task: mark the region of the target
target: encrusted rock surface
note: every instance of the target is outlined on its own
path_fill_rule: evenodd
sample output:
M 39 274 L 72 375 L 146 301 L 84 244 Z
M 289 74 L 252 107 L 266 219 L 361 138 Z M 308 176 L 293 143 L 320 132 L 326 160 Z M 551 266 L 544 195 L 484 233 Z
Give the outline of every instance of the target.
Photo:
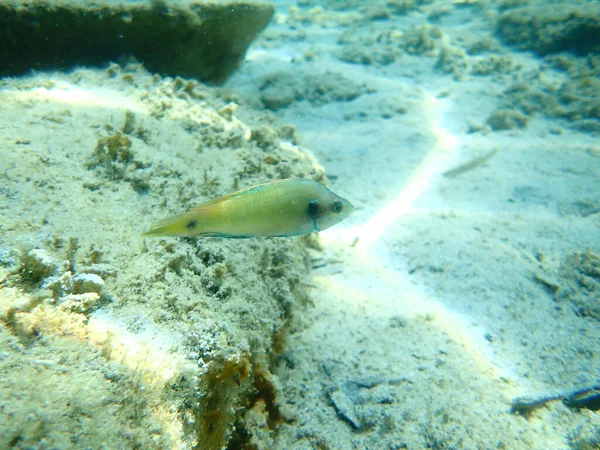
M 244 2 L 204 2 L 168 4 L 164 2 L 122 3 L 97 2 L 92 4 L 57 1 L 37 1 L 32 3 L 12 2 L 0 4 L 0 75 L 17 75 L 33 69 L 67 69 L 80 65 L 102 66 L 120 58 L 133 56 L 149 70 L 163 74 L 191 77 L 220 84 L 235 69 L 252 41 L 271 19 L 274 9 L 268 4 Z
M 325 181 L 324 172 L 311 155 L 292 143 L 294 127 L 280 127 L 254 112 L 251 125 L 239 119 L 234 96 L 191 80 L 152 75 L 135 63 L 122 69 L 115 64 L 105 70 L 79 69 L 70 74 L 39 73 L 31 77 L 2 80 L 0 94 L 0 122 L 7 124 L 1 136 L 9 136 L 0 166 L 3 175 L 0 204 L 3 215 L 0 236 L 0 406 L 0 448 L 45 446 L 49 448 L 182 448 L 212 450 L 246 447 L 252 436 L 265 435 L 263 448 L 273 448 L 270 438 L 282 421 L 278 380 L 271 367 L 285 345 L 285 336 L 298 310 L 308 301 L 305 279 L 308 273 L 306 248 L 312 237 L 288 239 L 142 239 L 140 234 L 152 221 L 181 211 L 210 198 L 260 182 L 293 176 Z
M 580 55 L 585 55 L 592 52 L 600 52 L 600 7 L 596 4 L 561 4 L 550 7 L 542 7 L 538 4 L 509 10 L 502 15 L 498 24 L 498 33 L 505 42 L 522 50 L 531 50 L 542 56 L 567 51 Z

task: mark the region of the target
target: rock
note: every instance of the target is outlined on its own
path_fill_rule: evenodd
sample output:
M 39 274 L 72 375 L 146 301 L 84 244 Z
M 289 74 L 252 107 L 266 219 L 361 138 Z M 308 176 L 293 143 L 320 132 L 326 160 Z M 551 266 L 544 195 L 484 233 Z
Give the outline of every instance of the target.
M 500 76 L 504 74 L 509 74 L 514 70 L 515 66 L 512 56 L 507 55 L 491 55 L 477 60 L 473 65 L 471 72 L 473 75 L 484 76 Z
M 452 74 L 455 79 L 460 79 L 467 72 L 469 67 L 467 58 L 464 52 L 459 48 L 447 45 L 442 47 L 436 63 L 435 68 L 443 73 Z
M 64 297 L 60 305 L 61 308 L 77 313 L 87 314 L 94 305 L 100 298 L 99 294 L 94 292 L 87 292 L 89 293 L 75 294 L 70 294 Z
M 355 411 L 355 408 L 352 400 L 346 393 L 341 390 L 336 389 L 329 393 L 329 398 L 340 419 L 346 422 L 355 430 L 360 430 L 362 427 L 361 421 Z
M 575 252 L 567 256 L 563 261 L 557 273 L 559 281 L 558 286 L 554 293 L 556 301 L 561 302 L 567 301 L 571 302 L 574 311 L 580 317 L 589 317 L 600 321 L 600 256 L 588 250 L 583 252 Z
M 578 58 L 572 55 L 563 55 L 564 59 L 569 59 L 570 65 L 568 77 L 560 84 L 553 80 L 547 80 L 534 76 L 514 84 L 504 91 L 503 98 L 499 106 L 498 110 L 518 110 L 530 117 L 539 112 L 550 118 L 559 118 L 566 119 L 566 126 L 591 133 L 597 133 L 600 129 L 600 81 L 598 77 L 600 73 L 600 57 L 595 58 L 591 55 L 586 58 Z
M 151 71 L 169 75 L 180 75 L 217 83 L 223 82 L 237 66 L 251 42 L 268 23 L 274 12 L 273 6 L 267 4 L 239 2 L 233 3 L 192 3 L 184 5 L 167 4 L 161 1 L 117 4 L 104 2 L 85 4 L 49 0 L 31 3 L 15 1 L 0 4 L 0 75 L 18 75 L 33 69 L 53 69 L 66 70 L 78 65 L 103 66 L 124 56 L 134 56 Z
M 41 288 L 50 290 L 53 293 L 52 298 L 59 298 L 67 293 L 71 292 L 73 282 L 73 278 L 71 272 L 67 271 L 57 276 L 52 276 L 45 279 L 43 284 Z
M 270 75 L 265 79 L 260 89 L 261 91 L 260 98 L 265 107 L 274 111 L 282 109 L 288 106 L 297 99 L 302 99 L 303 95 L 303 89 L 300 83 L 290 73 L 284 72 L 279 72 Z
M 403 49 L 408 53 L 414 55 L 424 55 L 432 53 L 435 49 L 438 42 L 443 38 L 443 31 L 438 27 L 428 25 L 424 25 L 414 26 L 407 29 L 404 34 L 404 40 L 402 44 Z
M 511 45 L 521 50 L 532 50 L 541 56 L 566 51 L 581 55 L 600 51 L 600 9 L 597 5 L 587 4 L 581 6 L 569 4 L 555 5 L 551 8 L 534 5 L 513 9 L 503 14 L 498 23 L 497 32 L 507 44 Z
M 104 286 L 104 282 L 102 278 L 95 274 L 86 273 L 84 274 L 78 274 L 73 277 L 73 282 L 72 291 L 74 294 L 95 293 L 99 293 Z
M 274 434 L 283 397 L 271 372 L 293 318 L 309 294 L 302 281 L 310 276 L 303 239 L 257 240 L 198 239 L 140 239 L 139 234 L 151 221 L 185 210 L 188 205 L 284 175 L 324 181 L 324 171 L 311 154 L 289 143 L 295 129 L 288 127 L 277 147 L 279 128 L 274 122 L 240 106 L 240 116 L 253 117 L 250 125 L 241 122 L 232 106 L 225 110 L 218 89 L 199 89 L 196 84 L 153 76 L 140 68 L 131 74 L 144 88 L 129 90 L 129 81 L 112 71 L 78 69 L 76 74 L 37 73 L 26 79 L 3 79 L 7 89 L 33 93 L 60 80 L 78 79 L 83 86 L 96 86 L 118 95 L 124 92 L 144 108 L 135 117 L 152 132 L 152 146 L 127 133 L 104 143 L 96 170 L 85 170 L 98 139 L 116 134 L 127 114 L 99 105 L 69 105 L 62 124 L 53 122 L 51 147 L 42 146 L 40 152 L 3 151 L 4 166 L 18 166 L 29 177 L 9 177 L 0 182 L 1 188 L 12 191 L 20 206 L 13 209 L 24 226 L 4 226 L 0 232 L 2 246 L 24 241 L 47 251 L 56 261 L 56 271 L 36 284 L 24 282 L 22 272 L 9 273 L 0 291 L 0 298 L 23 297 L 23 307 L 15 311 L 13 300 L 0 302 L 5 340 L 0 345 L 17 362 L 0 378 L 19 399 L 11 411 L 0 408 L 0 448 L 18 435 L 20 447 L 39 447 L 40 433 L 22 433 L 30 411 L 40 411 L 30 424 L 34 431 L 51 423 L 56 433 L 44 434 L 46 448 L 59 447 L 76 435 L 78 448 L 96 447 L 99 441 L 108 448 L 196 448 L 200 450 L 253 447 L 253 436 Z M 25 115 L 22 103 L 5 101 L 1 110 L 10 120 L 10 136 L 47 136 L 48 122 L 31 118 L 43 116 L 51 105 L 33 100 Z M 128 179 L 141 171 L 150 175 L 151 188 L 145 196 L 133 195 Z M 124 180 L 107 185 L 104 163 L 128 163 Z M 48 354 L 56 361 L 57 378 L 31 368 Z M 72 408 L 83 408 L 85 425 L 64 411 L 69 400 Z M 258 138 L 269 144 L 267 153 L 251 139 L 251 130 L 268 130 Z M 40 380 L 49 398 L 41 403 L 39 397 Z M 120 405 L 126 397 L 127 408 L 107 408 L 107 401 Z M 99 190 L 78 187 L 101 180 Z M 52 151 L 53 146 L 63 146 L 70 151 Z M 40 157 L 54 162 L 40 167 Z M 241 426 L 250 422 L 252 436 Z M 85 390 L 99 395 L 79 395 Z M 190 123 L 197 131 L 187 131 Z
M 260 98 L 266 108 L 273 110 L 278 110 L 289 106 L 292 102 L 305 100 L 314 105 L 321 105 L 333 102 L 351 101 L 363 94 L 372 91 L 363 84 L 358 84 L 341 74 L 327 71 L 318 73 L 292 74 L 288 72 L 278 72 L 267 75 L 260 88 Z
M 107 264 L 97 263 L 99 264 L 93 264 L 86 266 L 81 267 L 80 271 L 87 274 L 95 274 L 99 276 L 104 279 L 110 277 L 115 277 L 117 274 L 117 269 Z
M 492 112 L 490 116 L 487 120 L 487 124 L 495 131 L 512 129 L 517 128 L 525 128 L 529 118 L 517 110 L 505 109 L 499 109 Z
M 44 279 L 53 275 L 57 269 L 57 265 L 46 251 L 42 249 L 33 249 L 25 254 L 22 258 L 20 263 L 19 272 L 24 280 L 34 283 L 38 283 Z

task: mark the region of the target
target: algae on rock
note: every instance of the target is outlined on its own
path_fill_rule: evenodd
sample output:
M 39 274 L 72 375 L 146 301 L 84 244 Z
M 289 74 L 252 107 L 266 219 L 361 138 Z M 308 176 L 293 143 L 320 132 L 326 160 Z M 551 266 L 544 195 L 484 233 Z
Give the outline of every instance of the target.
M 102 66 L 124 57 L 133 56 L 143 63 L 148 70 L 168 75 L 180 75 L 217 83 L 223 82 L 242 60 L 251 42 L 268 24 L 274 12 L 274 7 L 266 3 L 236 2 L 186 2 L 177 4 L 160 1 L 124 3 L 101 2 L 97 3 L 44 1 L 28 2 L 17 0 L 0 4 L 0 75 L 18 75 L 30 70 L 51 69 L 65 70 L 80 65 Z
M 324 173 L 311 154 L 289 142 L 290 128 L 278 131 L 256 117 L 254 130 L 237 118 L 231 97 L 221 98 L 209 90 L 180 79 L 161 78 L 133 65 L 122 69 L 112 66 L 105 71 L 82 69 L 68 75 L 38 75 L 25 79 L 4 80 L 0 98 L 0 117 L 7 128 L 2 132 L 23 138 L 9 143 L 0 164 L 0 172 L 7 174 L 2 187 L 13 194 L 0 196 L 0 210 L 7 212 L 0 239 L 1 255 L 22 255 L 21 259 L 5 257 L 0 293 L 0 373 L 14 374 L 0 377 L 0 403 L 12 406 L 0 410 L 0 448 L 17 442 L 22 445 L 97 447 L 102 443 L 113 448 L 176 448 L 219 449 L 231 442 L 241 446 L 260 434 L 267 441 L 281 419 L 277 380 L 270 367 L 283 345 L 283 338 L 298 306 L 307 301 L 302 280 L 307 275 L 306 238 L 239 240 L 205 239 L 142 239 L 139 234 L 152 220 L 190 208 L 212 196 L 289 174 L 324 181 Z M 85 91 L 85 103 L 70 103 L 60 122 L 47 119 L 63 111 L 66 92 Z M 137 127 L 148 132 L 122 134 L 134 118 Z M 132 181 L 144 177 L 148 188 L 142 190 Z M 130 90 L 132 78 L 141 89 Z M 19 406 L 10 399 L 19 394 Z
M 580 55 L 600 52 L 600 7 L 596 4 L 587 2 L 583 4 L 571 4 L 564 2 L 550 7 L 544 5 L 534 4 L 509 10 L 503 13 L 498 22 L 497 31 L 501 38 L 507 43 L 521 50 L 531 50 L 542 56 L 567 51 Z

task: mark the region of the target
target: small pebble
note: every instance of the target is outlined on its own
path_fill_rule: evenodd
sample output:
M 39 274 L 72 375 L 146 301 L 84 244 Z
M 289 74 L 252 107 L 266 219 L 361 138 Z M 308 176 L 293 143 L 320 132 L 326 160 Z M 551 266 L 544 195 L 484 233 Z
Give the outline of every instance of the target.
M 78 274 L 73 277 L 73 283 L 72 292 L 73 294 L 94 293 L 99 293 L 104 286 L 104 281 L 99 275 L 87 273 L 82 274 Z
M 57 265 L 53 260 L 51 256 L 44 249 L 34 249 L 26 253 L 21 262 L 21 272 L 28 278 L 34 281 L 39 281 L 52 275 L 57 271 Z
M 100 298 L 99 294 L 92 292 L 87 293 L 79 294 L 71 294 L 66 296 L 62 298 L 61 308 L 77 313 L 87 313 L 91 308 Z

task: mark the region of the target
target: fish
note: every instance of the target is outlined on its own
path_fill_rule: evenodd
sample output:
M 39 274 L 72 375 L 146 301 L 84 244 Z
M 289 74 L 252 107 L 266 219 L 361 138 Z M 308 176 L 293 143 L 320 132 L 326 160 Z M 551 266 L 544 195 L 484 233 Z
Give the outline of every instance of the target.
M 253 186 L 210 200 L 195 207 L 184 213 L 163 219 L 151 224 L 149 230 L 143 232 L 141 236 L 154 237 L 186 237 L 197 236 L 229 238 L 288 237 L 302 235 L 324 230 L 337 224 L 353 213 L 354 207 L 349 201 L 339 196 L 318 182 L 300 178 L 287 178 Z

